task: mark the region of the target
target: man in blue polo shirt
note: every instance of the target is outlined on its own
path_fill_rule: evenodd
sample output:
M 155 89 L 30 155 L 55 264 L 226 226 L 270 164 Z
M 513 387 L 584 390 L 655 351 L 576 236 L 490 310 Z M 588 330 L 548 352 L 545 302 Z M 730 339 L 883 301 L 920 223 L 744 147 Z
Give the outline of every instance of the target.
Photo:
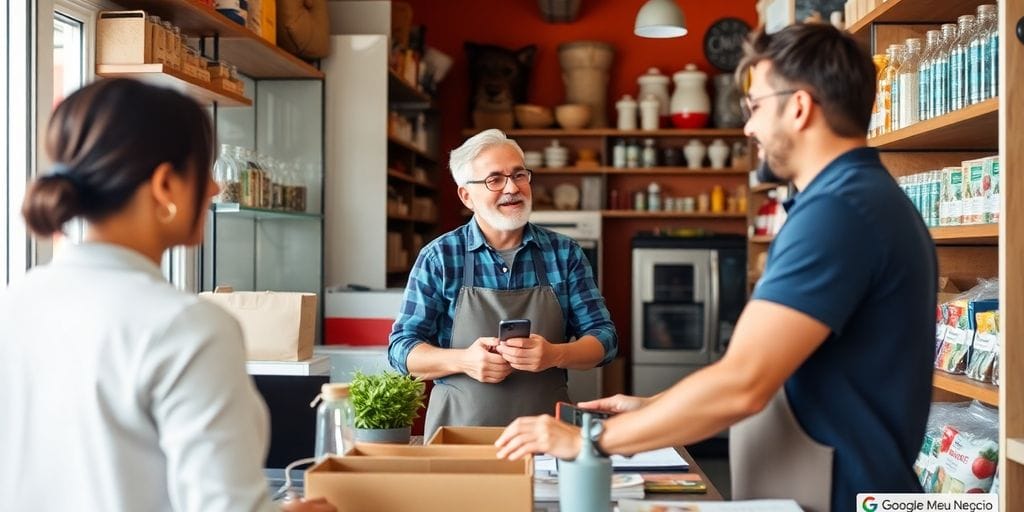
M 627 453 L 699 441 L 730 425 L 734 498 L 791 497 L 810 512 L 854 510 L 857 492 L 920 492 L 912 464 L 923 438 L 930 401 L 936 291 L 936 259 L 930 235 L 916 210 L 881 163 L 878 152 L 865 144 L 875 91 L 875 70 L 870 58 L 850 36 L 827 25 L 807 24 L 788 27 L 773 35 L 755 34 L 737 76 L 746 81 L 749 118 L 744 131 L 760 145 L 760 155 L 779 177 L 792 182 L 800 192 L 785 204 L 789 218 L 770 247 L 767 267 L 739 321 L 726 355 L 720 362 L 690 376 L 653 398 L 616 396 L 580 405 L 622 413 L 608 420 L 594 440 L 602 452 Z M 547 452 L 562 457 L 574 457 L 579 449 L 578 432 L 544 416 L 516 420 L 498 441 L 501 456 L 515 458 L 530 452 Z

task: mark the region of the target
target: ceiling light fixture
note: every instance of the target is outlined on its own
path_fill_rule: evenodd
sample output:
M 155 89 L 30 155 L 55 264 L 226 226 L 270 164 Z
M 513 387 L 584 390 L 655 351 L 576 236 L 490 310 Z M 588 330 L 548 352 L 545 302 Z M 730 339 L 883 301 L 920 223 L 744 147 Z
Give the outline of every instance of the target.
M 652 38 L 668 38 L 685 36 L 688 32 L 686 27 L 685 16 L 681 9 L 677 6 L 674 0 L 648 0 L 641 8 L 636 16 L 634 32 L 637 36 Z

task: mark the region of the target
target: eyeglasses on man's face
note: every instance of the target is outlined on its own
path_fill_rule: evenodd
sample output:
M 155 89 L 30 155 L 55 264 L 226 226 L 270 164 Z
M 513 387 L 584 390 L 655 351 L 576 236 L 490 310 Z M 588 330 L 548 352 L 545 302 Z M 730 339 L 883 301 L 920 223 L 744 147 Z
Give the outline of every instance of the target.
M 787 90 L 777 91 L 754 97 L 755 96 L 745 95 L 740 101 L 741 110 L 745 120 L 749 120 L 753 113 L 758 107 L 758 103 L 763 100 L 772 97 L 795 94 L 800 89 L 791 89 Z
M 481 180 L 472 180 L 465 182 L 468 184 L 484 184 L 487 189 L 491 191 L 502 191 L 506 186 L 509 178 L 518 186 L 522 186 L 530 182 L 532 178 L 533 171 L 526 169 L 518 169 L 509 174 L 494 173 Z

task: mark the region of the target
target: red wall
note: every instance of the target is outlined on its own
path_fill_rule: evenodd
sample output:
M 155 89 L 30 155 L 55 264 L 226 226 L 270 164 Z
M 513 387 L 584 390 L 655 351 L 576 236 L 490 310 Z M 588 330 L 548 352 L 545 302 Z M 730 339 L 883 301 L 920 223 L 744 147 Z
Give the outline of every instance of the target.
M 637 96 L 636 78 L 653 65 L 669 76 L 691 62 L 710 75 L 719 72 L 710 66 L 703 54 L 703 36 L 712 23 L 721 17 L 735 17 L 745 20 L 752 27 L 756 25 L 755 0 L 697 2 L 676 0 L 685 13 L 689 32 L 684 38 L 664 39 L 639 38 L 632 33 L 635 16 L 645 0 L 581 0 L 582 7 L 577 21 L 570 24 L 551 24 L 543 22 L 536 0 L 407 0 L 414 10 L 413 23 L 425 25 L 427 43 L 454 58 L 454 65 L 443 82 L 437 99 L 441 114 L 441 148 L 444 155 L 463 141 L 462 130 L 468 126 L 468 72 L 462 44 L 467 41 L 494 44 L 514 49 L 531 44 L 537 45 L 529 96 L 529 103 L 553 106 L 564 102 L 564 87 L 560 75 L 557 52 L 559 43 L 581 40 L 595 40 L 611 43 L 616 50 L 609 88 L 608 107 L 609 119 L 614 120 L 614 101 L 626 93 Z M 459 214 L 460 206 L 450 174 L 442 173 L 440 202 L 441 226 L 443 232 L 465 221 Z

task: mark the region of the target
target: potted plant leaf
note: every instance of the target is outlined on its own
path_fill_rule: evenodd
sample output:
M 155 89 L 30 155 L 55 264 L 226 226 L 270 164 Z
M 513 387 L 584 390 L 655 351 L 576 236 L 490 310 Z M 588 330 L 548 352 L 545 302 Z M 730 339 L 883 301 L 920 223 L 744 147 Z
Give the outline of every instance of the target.
M 424 381 L 390 370 L 374 374 L 367 374 L 357 371 L 350 385 L 350 398 L 355 417 L 356 439 L 362 442 L 395 443 L 409 443 L 411 428 L 423 404 L 425 386 Z

